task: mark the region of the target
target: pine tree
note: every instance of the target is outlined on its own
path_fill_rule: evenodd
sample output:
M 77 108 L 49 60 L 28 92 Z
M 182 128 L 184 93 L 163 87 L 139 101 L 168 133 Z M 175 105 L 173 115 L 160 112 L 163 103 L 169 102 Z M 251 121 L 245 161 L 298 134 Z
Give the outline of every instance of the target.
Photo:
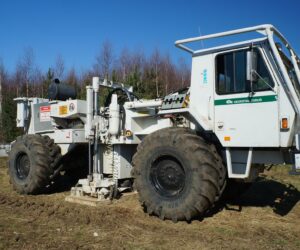
M 54 73 L 52 69 L 50 68 L 49 68 L 43 81 L 42 86 L 42 96 L 43 98 L 47 98 L 48 96 L 48 90 L 49 86 L 54 79 Z

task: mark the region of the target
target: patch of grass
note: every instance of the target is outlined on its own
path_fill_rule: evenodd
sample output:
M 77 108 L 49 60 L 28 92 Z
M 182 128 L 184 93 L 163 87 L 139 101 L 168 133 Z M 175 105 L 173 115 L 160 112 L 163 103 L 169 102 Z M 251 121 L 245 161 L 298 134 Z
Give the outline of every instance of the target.
M 277 166 L 273 166 L 270 171 L 265 171 L 264 174 L 268 179 L 275 179 L 280 181 L 281 183 L 289 185 L 293 185 L 295 187 L 299 190 L 300 190 L 300 176 L 290 175 L 289 174 L 290 169 L 291 171 L 291 166 L 289 165 L 275 165 Z
M 9 160 L 5 157 L 0 157 L 0 168 L 6 168 L 7 166 L 7 160 Z
M 215 228 L 215 232 L 219 233 L 220 235 L 227 236 L 234 236 L 236 234 L 236 230 L 232 229 L 234 228 L 227 227 L 221 226 L 223 227 L 217 227 Z

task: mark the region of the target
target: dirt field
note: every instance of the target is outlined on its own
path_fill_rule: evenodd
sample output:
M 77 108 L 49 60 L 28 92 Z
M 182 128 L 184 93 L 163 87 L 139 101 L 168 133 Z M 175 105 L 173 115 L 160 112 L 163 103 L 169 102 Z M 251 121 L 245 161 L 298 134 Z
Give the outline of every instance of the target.
M 136 195 L 124 197 L 110 204 L 104 204 L 96 208 L 68 203 L 63 200 L 70 192 L 61 190 L 57 193 L 35 196 L 27 196 L 19 195 L 11 190 L 6 173 L 5 160 L 0 160 L 0 249 L 7 249 L 300 249 L 300 197 L 300 177 L 287 176 L 287 168 L 275 168 L 262 177 L 259 182 L 255 183 L 248 192 L 233 204 L 220 205 L 218 211 L 200 221 L 194 221 L 190 223 L 180 222 L 175 224 L 169 221 L 162 221 L 144 214 L 140 206 Z

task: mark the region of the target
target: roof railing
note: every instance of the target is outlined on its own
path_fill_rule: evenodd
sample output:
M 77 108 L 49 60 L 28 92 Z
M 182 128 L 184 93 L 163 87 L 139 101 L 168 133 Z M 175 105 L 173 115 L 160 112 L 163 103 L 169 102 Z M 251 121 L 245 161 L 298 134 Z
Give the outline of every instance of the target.
M 191 38 L 176 41 L 175 44 L 177 47 L 192 54 L 195 54 L 195 52 L 200 52 L 194 50 L 186 45 L 186 44 L 205 40 L 219 38 L 246 33 L 257 32 L 262 35 L 267 37 L 272 51 L 282 74 L 283 78 L 287 85 L 290 91 L 293 101 L 294 105 L 297 110 L 297 113 L 300 114 L 300 102 L 298 97 L 295 91 L 288 73 L 280 56 L 277 48 L 275 42 L 274 37 L 277 37 L 282 43 L 286 47 L 290 54 L 290 58 L 294 68 L 299 83 L 300 81 L 300 71 L 299 67 L 300 63 L 300 59 L 299 58 L 290 44 L 287 40 L 273 25 L 267 24 L 245 28 L 233 30 L 207 35 Z
M 288 49 L 292 49 L 293 51 L 292 47 L 287 40 L 273 25 L 269 24 L 266 24 L 262 25 L 245 28 L 232 30 L 224 32 L 217 33 L 196 37 L 179 40 L 175 42 L 175 46 L 188 52 L 193 54 L 196 51 L 185 45 L 184 44 L 192 43 L 194 42 L 212 39 L 218 38 L 235 35 L 246 33 L 257 32 L 262 35 L 267 36 L 267 30 L 269 30 L 273 31 L 275 35 L 279 38 Z M 300 60 L 297 56 L 297 58 L 300 63 Z

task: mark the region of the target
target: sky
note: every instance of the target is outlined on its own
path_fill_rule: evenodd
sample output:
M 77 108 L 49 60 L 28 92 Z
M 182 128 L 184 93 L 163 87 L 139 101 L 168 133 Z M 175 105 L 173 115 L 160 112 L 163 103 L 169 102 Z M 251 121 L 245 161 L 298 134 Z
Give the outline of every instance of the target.
M 256 0 L 247 1 L 219 0 L 202 1 L 186 0 L 83 0 L 0 0 L 0 57 L 9 73 L 14 70 L 17 62 L 22 56 L 27 48 L 32 48 L 35 56 L 35 62 L 44 72 L 53 65 L 58 55 L 63 58 L 67 69 L 74 68 L 80 70 L 90 69 L 94 63 L 103 42 L 108 40 L 113 46 L 115 57 L 125 47 L 132 51 L 139 50 L 148 55 L 156 48 L 165 53 L 169 53 L 175 63 L 182 56 L 189 62 L 191 57 L 186 53 L 174 47 L 175 40 L 191 37 L 261 24 L 270 23 L 276 26 L 286 37 L 299 55 L 300 51 L 300 17 L 299 13 L 300 7 L 300 0 L 274 0 L 270 1 Z M 209 43 L 205 42 L 197 45 L 207 47 Z

